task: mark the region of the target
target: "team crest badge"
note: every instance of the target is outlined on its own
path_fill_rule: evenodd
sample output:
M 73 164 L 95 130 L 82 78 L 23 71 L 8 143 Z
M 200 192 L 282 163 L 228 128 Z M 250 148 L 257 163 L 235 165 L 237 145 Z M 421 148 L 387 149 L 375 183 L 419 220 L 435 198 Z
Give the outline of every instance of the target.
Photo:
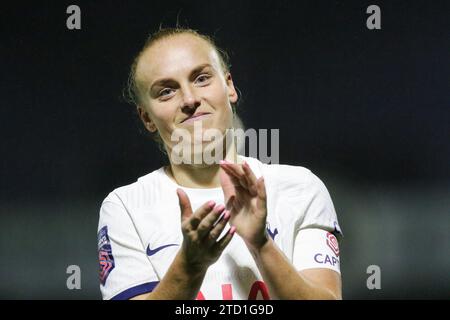
M 98 244 L 99 266 L 99 271 L 100 281 L 102 285 L 105 285 L 107 279 L 111 271 L 114 269 L 115 265 L 110 242 L 108 235 L 108 230 L 106 225 L 98 233 Z
M 327 244 L 337 257 L 339 257 L 339 247 L 337 239 L 332 233 L 328 232 L 327 233 Z

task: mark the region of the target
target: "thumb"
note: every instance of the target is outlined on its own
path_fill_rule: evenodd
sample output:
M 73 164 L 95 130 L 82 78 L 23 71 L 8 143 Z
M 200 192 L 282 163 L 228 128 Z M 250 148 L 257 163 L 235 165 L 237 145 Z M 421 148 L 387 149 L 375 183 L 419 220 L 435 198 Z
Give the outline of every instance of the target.
M 181 212 L 181 220 L 182 222 L 193 214 L 190 201 L 189 198 L 185 192 L 181 188 L 177 188 L 176 192 L 179 200 L 179 204 Z

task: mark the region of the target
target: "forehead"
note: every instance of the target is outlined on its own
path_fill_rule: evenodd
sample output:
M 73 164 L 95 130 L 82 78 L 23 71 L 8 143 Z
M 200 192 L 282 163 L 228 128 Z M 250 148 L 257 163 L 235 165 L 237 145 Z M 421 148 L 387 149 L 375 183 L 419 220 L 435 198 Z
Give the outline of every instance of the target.
M 175 35 L 159 40 L 146 49 L 142 55 L 137 66 L 136 73 L 140 81 L 150 82 L 159 78 L 176 77 L 184 74 L 188 74 L 192 69 L 201 64 L 209 63 L 215 68 L 219 69 L 220 65 L 219 58 L 216 51 L 207 41 L 196 36 L 188 34 Z

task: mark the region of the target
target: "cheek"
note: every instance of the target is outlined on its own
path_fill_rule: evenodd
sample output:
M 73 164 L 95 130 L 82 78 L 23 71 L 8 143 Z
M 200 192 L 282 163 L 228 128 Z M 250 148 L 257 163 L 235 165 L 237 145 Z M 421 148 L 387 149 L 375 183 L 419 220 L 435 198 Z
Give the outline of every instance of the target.
M 213 89 L 214 94 L 215 98 L 220 104 L 221 106 L 225 106 L 229 103 L 228 102 L 227 88 L 221 84 L 217 84 Z
M 172 110 L 170 106 L 168 105 L 155 105 L 157 106 L 152 106 L 151 112 L 152 118 L 156 126 L 162 135 L 166 134 L 167 131 L 171 131 L 172 126 L 173 128 L 173 123 L 174 113 L 170 110 Z
M 231 113 L 232 117 L 232 111 L 228 96 L 227 87 L 220 84 L 218 84 L 211 87 L 206 94 L 207 101 L 214 107 L 215 110 L 221 114 L 221 118 L 227 118 L 229 117 L 228 113 Z
M 218 122 L 217 126 L 222 128 L 224 129 L 229 128 L 232 126 L 233 120 L 233 113 L 231 105 L 226 94 L 223 94 L 220 98 L 215 105 L 218 116 L 216 120 Z

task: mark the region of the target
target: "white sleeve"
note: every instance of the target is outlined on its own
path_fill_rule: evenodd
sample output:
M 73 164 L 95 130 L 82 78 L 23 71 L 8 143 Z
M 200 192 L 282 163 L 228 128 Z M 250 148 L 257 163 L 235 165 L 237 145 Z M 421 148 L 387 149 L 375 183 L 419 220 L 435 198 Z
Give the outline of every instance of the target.
M 124 300 L 144 293 L 151 292 L 158 283 L 158 278 L 149 260 L 146 255 L 146 252 L 132 221 L 126 209 L 118 197 L 111 193 L 103 202 L 100 211 L 98 230 L 98 252 L 100 267 L 100 288 L 103 299 L 113 299 Z
M 298 271 L 313 268 L 325 268 L 333 270 L 340 274 L 339 244 L 335 236 L 330 232 L 320 229 L 302 229 L 296 236 L 294 245 L 293 264 Z
M 303 219 L 300 224 L 296 233 L 294 242 L 293 261 L 294 266 L 299 270 L 314 268 L 327 268 L 340 273 L 339 243 L 336 236 L 340 239 L 343 237 L 331 197 L 325 185 L 317 176 L 310 172 L 306 190 L 307 194 L 304 198 L 307 202 Z
M 317 176 L 310 172 L 309 179 L 306 190 L 308 196 L 303 198 L 308 200 L 306 208 L 307 208 L 302 221 L 298 229 L 299 230 L 313 228 L 323 229 L 331 232 L 340 238 L 342 235 L 333 203 L 329 193 L 325 185 Z

